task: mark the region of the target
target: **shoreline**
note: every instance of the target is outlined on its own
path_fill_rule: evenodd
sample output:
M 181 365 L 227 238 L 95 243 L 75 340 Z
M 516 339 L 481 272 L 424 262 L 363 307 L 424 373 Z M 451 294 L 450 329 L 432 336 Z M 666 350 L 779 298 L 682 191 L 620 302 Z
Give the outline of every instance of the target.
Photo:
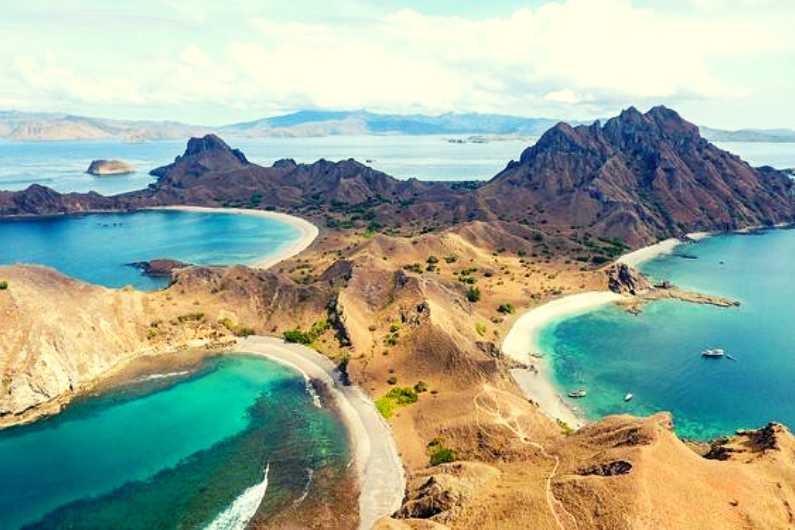
M 566 296 L 534 308 L 522 314 L 514 323 L 502 343 L 502 351 L 514 360 L 525 365 L 533 365 L 537 370 L 518 368 L 510 370 L 512 377 L 525 396 L 538 404 L 542 412 L 575 428 L 579 428 L 586 423 L 585 418 L 564 397 L 551 379 L 549 369 L 548 352 L 542 352 L 538 340 L 540 330 L 555 321 L 582 313 L 622 300 L 624 296 L 608 291 L 592 291 Z M 531 353 L 544 353 L 542 358 L 532 357 Z
M 262 257 L 251 263 L 243 264 L 258 269 L 267 269 L 286 259 L 293 257 L 302 252 L 312 244 L 319 234 L 319 230 L 316 225 L 302 218 L 284 213 L 271 211 L 241 208 L 208 207 L 185 205 L 174 205 L 170 206 L 146 207 L 141 210 L 164 210 L 200 213 L 211 213 L 255 216 L 279 221 L 295 228 L 300 232 L 300 238 L 275 254 Z
M 537 370 L 519 368 L 510 370 L 512 377 L 524 395 L 538 404 L 542 412 L 554 419 L 562 421 L 575 428 L 579 428 L 588 421 L 578 409 L 563 397 L 563 390 L 556 387 L 549 374 L 549 352 L 543 351 L 538 342 L 538 335 L 542 329 L 555 321 L 573 317 L 622 300 L 627 297 L 606 290 L 585 292 L 565 296 L 529 310 L 518 317 L 503 340 L 502 347 L 503 352 L 514 360 L 524 365 L 532 364 Z M 686 239 L 670 238 L 625 254 L 614 261 L 635 268 L 646 262 L 663 255 L 670 254 L 680 245 L 691 241 L 699 241 L 715 234 L 708 232 L 694 232 L 686 235 Z M 541 358 L 531 357 L 531 353 L 543 354 Z
M 397 511 L 401 506 L 406 482 L 404 469 L 390 427 L 377 411 L 373 402 L 360 387 L 354 385 L 344 386 L 337 376 L 336 367 L 328 358 L 305 346 L 287 343 L 274 337 L 252 336 L 240 340 L 229 352 L 263 356 L 296 370 L 307 378 L 320 380 L 326 385 L 339 411 L 340 416 L 348 431 L 351 445 L 353 462 L 359 486 L 359 529 L 371 529 L 376 521 Z

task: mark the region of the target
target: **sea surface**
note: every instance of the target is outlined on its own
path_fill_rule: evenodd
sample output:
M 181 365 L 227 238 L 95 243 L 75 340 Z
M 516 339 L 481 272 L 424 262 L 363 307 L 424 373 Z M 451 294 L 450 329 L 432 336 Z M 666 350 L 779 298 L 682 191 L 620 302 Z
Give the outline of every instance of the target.
M 50 266 L 69 276 L 109 287 L 133 286 L 144 291 L 167 286 L 168 279 L 147 277 L 128 263 L 161 258 L 169 258 L 200 265 L 247 264 L 280 251 L 300 237 L 300 230 L 279 220 L 253 216 L 218 213 L 204 213 L 160 210 L 129 213 L 76 215 L 30 219 L 0 220 L 0 264 L 31 263 Z
M 503 140 L 484 143 L 449 143 L 448 138 L 467 138 L 463 136 L 419 136 L 386 135 L 382 136 L 337 136 L 310 138 L 227 139 L 230 145 L 241 149 L 250 161 L 267 166 L 281 158 L 292 158 L 301 163 L 310 163 L 322 158 L 333 161 L 352 158 L 401 179 L 416 178 L 431 180 L 487 180 L 502 170 L 510 160 L 518 158 L 523 149 L 535 142 L 535 138 Z M 147 173 L 152 169 L 171 162 L 185 150 L 186 141 L 163 141 L 138 143 L 110 142 L 0 142 L 0 190 L 20 190 L 35 182 L 62 192 L 86 192 L 92 190 L 108 195 L 141 189 L 156 180 Z M 84 173 L 91 161 L 98 158 L 123 160 L 135 166 L 137 171 L 131 175 L 94 176 Z
M 332 411 L 317 406 L 303 375 L 262 357 L 227 355 L 208 358 L 195 371 L 145 376 L 116 389 L 75 402 L 59 415 L 28 425 L 0 431 L 0 529 L 68 529 L 242 528 L 256 513 L 258 522 L 303 502 L 309 496 L 324 494 L 311 478 L 321 470 L 325 476 L 344 477 L 350 458 L 346 428 Z
M 660 411 L 672 411 L 676 430 L 681 436 L 704 440 L 731 433 L 740 428 L 756 428 L 774 420 L 795 428 L 795 402 L 791 399 L 795 377 L 795 284 L 791 270 L 795 257 L 795 230 L 782 229 L 750 234 L 723 235 L 676 248 L 679 255 L 662 256 L 643 265 L 641 270 L 657 280 L 666 279 L 686 289 L 733 298 L 741 302 L 740 308 L 724 308 L 673 301 L 659 301 L 648 304 L 637 317 L 612 306 L 553 323 L 542 330 L 539 339 L 542 350 L 550 353 L 553 379 L 562 392 L 586 387 L 587 397 L 569 401 L 592 419 L 615 413 L 646 415 Z M 703 358 L 700 353 L 707 348 L 722 348 L 736 360 Z M 635 396 L 630 402 L 623 402 L 627 392 Z
M 449 143 L 448 138 L 466 139 L 467 135 L 429 135 L 425 136 L 391 135 L 371 136 L 336 136 L 309 138 L 265 138 L 259 139 L 227 138 L 229 145 L 242 149 L 250 161 L 268 166 L 280 158 L 292 158 L 299 162 L 310 163 L 322 158 L 334 161 L 353 158 L 400 179 L 415 178 L 427 180 L 488 180 L 504 168 L 510 160 L 517 159 L 525 148 L 535 143 L 536 138 L 515 138 L 484 143 Z M 108 195 L 141 189 L 156 180 L 147 173 L 153 168 L 169 163 L 185 150 L 186 141 L 162 141 L 135 143 L 101 141 L 89 142 L 16 142 L 0 141 L 0 190 L 20 190 L 35 182 L 63 192 L 86 192 L 92 190 Z M 795 168 L 795 151 L 793 144 L 721 142 L 718 146 L 742 156 L 753 165 L 770 165 L 780 168 Z M 124 160 L 138 168 L 134 174 L 97 177 L 84 173 L 91 161 L 99 158 Z

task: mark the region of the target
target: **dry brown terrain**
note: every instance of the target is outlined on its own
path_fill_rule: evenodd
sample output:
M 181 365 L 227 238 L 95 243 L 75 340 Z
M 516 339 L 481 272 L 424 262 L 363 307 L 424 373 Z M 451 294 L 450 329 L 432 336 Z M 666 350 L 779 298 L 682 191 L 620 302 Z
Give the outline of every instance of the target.
M 390 419 L 410 481 L 403 508 L 381 528 L 601 528 L 785 528 L 792 524 L 790 506 L 795 502 L 792 436 L 781 426 L 748 433 L 697 451 L 674 436 L 668 414 L 648 418 L 610 417 L 574 433 L 550 419 L 520 394 L 507 371 L 513 364 L 500 353 L 499 343 L 518 313 L 565 293 L 608 288 L 616 268 L 591 270 L 568 256 L 579 249 L 566 238 L 536 240 L 534 231 L 521 232 L 514 224 L 472 222 L 434 233 L 407 237 L 374 236 L 360 231 L 325 231 L 307 251 L 265 272 L 246 268 L 187 268 L 176 271 L 173 286 L 163 291 L 146 293 L 89 286 L 40 267 L 3 267 L 0 275 L 10 286 L 0 293 L 0 311 L 6 323 L 0 332 L 3 423 L 17 422 L 60 407 L 73 395 L 132 359 L 160 352 L 165 360 L 199 345 L 222 345 L 247 326 L 261 334 L 279 335 L 289 329 L 307 330 L 316 322 L 326 320 L 333 324 L 312 345 L 339 362 L 347 357 L 350 377 L 378 399 L 393 388 L 423 384 L 417 403 L 395 408 Z M 430 454 L 441 446 L 455 452 L 455 462 L 430 466 Z M 466 298 L 468 287 L 478 287 L 481 298 L 473 303 Z M 500 304 L 513 304 L 514 313 L 499 313 Z M 553 258 L 541 252 L 549 247 L 560 247 Z

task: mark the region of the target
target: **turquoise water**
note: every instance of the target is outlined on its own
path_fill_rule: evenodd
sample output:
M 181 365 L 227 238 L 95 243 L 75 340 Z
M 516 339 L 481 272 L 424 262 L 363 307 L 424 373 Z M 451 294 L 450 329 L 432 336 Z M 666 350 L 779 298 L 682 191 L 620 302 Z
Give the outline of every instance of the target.
M 575 402 L 592 419 L 615 413 L 649 414 L 663 410 L 672 411 L 677 432 L 688 437 L 706 440 L 738 429 L 757 427 L 774 420 L 795 427 L 795 406 L 791 399 L 795 370 L 794 313 L 795 287 L 791 270 L 795 255 L 795 230 L 775 230 L 755 235 L 728 235 L 712 238 L 678 249 L 699 259 L 665 256 L 647 263 L 642 270 L 656 279 L 668 279 L 681 287 L 738 299 L 742 306 L 730 309 L 665 300 L 647 305 L 638 317 L 610 306 L 579 316 L 554 323 L 543 330 L 539 339 L 543 350 L 551 353 L 554 379 L 562 391 L 581 386 L 588 389 L 588 396 Z M 718 346 L 737 360 L 701 358 L 700 351 Z M 635 398 L 626 404 L 622 399 L 630 391 Z
M 276 363 L 247 355 L 208 358 L 194 373 L 145 379 L 114 391 L 77 402 L 58 415 L 31 425 L 0 431 L 0 528 L 73 529 L 100 529 L 204 528 L 234 504 L 248 488 L 262 484 L 267 466 L 267 489 L 247 502 L 253 511 L 260 502 L 258 521 L 289 507 L 311 488 L 308 471 L 326 470 L 343 476 L 349 460 L 345 428 L 332 412 L 315 406 L 302 376 Z
M 31 263 L 50 266 L 69 276 L 109 287 L 132 285 L 140 289 L 150 290 L 166 286 L 168 279 L 146 277 L 128 263 L 159 258 L 170 258 L 201 265 L 245 264 L 278 252 L 301 236 L 297 229 L 282 222 L 262 217 L 226 214 L 167 211 L 143 211 L 134 213 L 77 215 L 31 219 L 0 220 L 0 264 Z

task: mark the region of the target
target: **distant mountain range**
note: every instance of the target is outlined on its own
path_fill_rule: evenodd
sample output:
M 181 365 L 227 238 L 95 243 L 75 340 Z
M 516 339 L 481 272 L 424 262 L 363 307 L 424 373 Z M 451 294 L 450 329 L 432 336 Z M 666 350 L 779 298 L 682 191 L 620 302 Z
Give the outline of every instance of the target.
M 427 134 L 539 136 L 561 120 L 546 118 L 533 118 L 494 114 L 468 113 L 450 113 L 434 116 L 419 114 L 379 114 L 363 110 L 351 111 L 304 110 L 290 114 L 215 127 L 181 123 L 173 121 L 142 121 L 96 118 L 56 113 L 0 111 L 0 139 L 23 141 L 98 140 L 144 141 L 187 138 L 212 133 L 222 134 L 227 137 L 305 137 L 338 135 Z M 731 131 L 701 127 L 701 134 L 710 141 L 763 142 L 795 142 L 795 130 L 783 129 L 746 129 Z M 590 122 L 569 122 L 573 125 L 586 124 Z

